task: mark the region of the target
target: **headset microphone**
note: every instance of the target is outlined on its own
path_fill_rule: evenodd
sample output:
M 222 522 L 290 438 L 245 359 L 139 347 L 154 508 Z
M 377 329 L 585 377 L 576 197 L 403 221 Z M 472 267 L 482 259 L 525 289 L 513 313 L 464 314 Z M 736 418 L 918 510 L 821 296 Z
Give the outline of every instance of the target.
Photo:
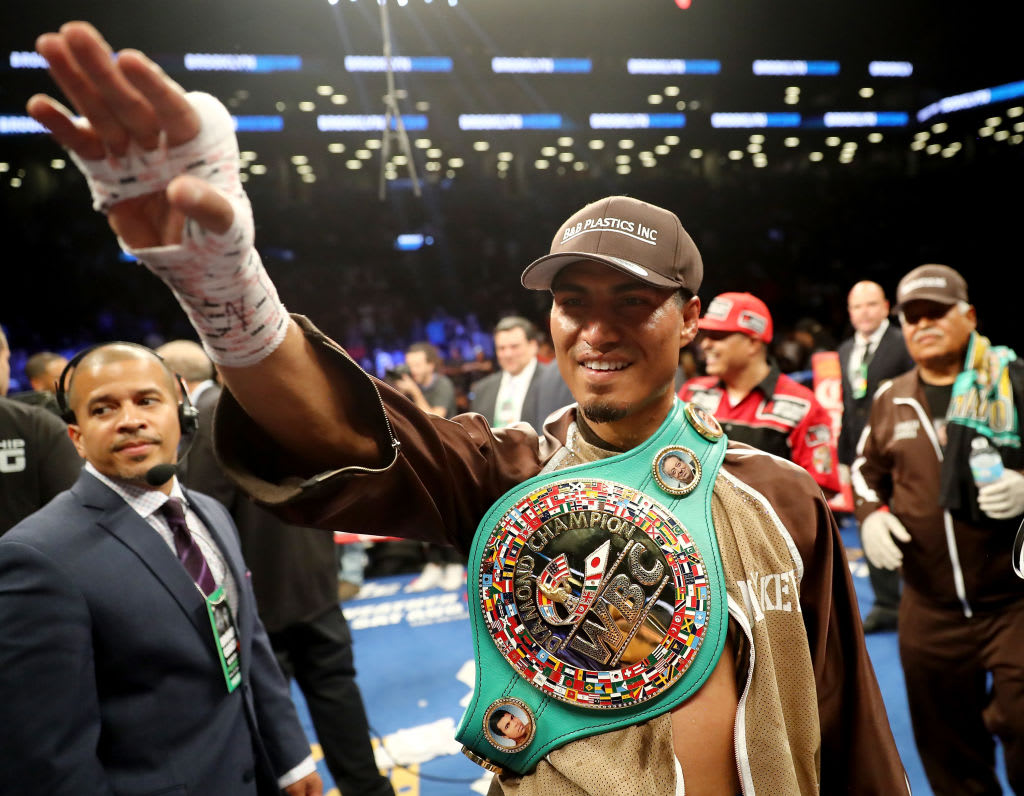
M 152 486 L 160 486 L 164 484 L 174 476 L 177 472 L 177 465 L 166 463 L 157 465 L 149 469 L 144 476 L 147 483 Z

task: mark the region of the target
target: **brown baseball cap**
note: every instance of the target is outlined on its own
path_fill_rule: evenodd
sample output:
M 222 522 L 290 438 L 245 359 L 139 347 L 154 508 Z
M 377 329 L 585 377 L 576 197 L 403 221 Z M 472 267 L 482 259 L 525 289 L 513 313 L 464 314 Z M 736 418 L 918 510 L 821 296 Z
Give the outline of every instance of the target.
M 925 264 L 914 269 L 904 276 L 897 286 L 896 299 L 898 308 L 913 300 L 926 300 L 951 305 L 961 301 L 968 302 L 967 285 L 963 277 L 955 270 L 949 266 L 937 264 Z
M 554 236 L 549 253 L 527 266 L 520 279 L 527 289 L 548 290 L 554 278 L 561 269 L 575 262 L 592 261 L 603 263 L 647 284 L 664 288 L 687 288 L 696 294 L 703 277 L 702 259 L 693 241 L 684 229 L 678 217 L 670 211 L 627 196 L 610 196 L 589 204 L 570 217 Z

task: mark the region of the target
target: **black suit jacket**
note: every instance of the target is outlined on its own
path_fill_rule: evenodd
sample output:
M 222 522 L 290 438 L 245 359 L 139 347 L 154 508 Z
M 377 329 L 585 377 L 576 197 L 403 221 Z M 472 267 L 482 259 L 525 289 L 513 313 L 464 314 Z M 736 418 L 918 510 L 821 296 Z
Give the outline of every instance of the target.
M 868 421 L 872 399 L 881 382 L 895 377 L 913 368 L 915 364 L 908 353 L 900 327 L 891 321 L 878 345 L 867 368 L 867 387 L 864 397 L 854 399 L 852 380 L 849 364 L 855 345 L 855 337 L 851 337 L 842 342 L 838 350 L 842 375 L 843 416 L 838 448 L 838 456 L 841 463 L 851 466 L 855 458 L 857 443 Z
M 309 746 L 259 619 L 230 516 L 215 500 L 187 490 L 188 501 L 209 528 L 239 588 L 238 624 L 242 683 L 228 694 L 203 597 L 165 540 L 114 491 L 84 470 L 75 485 L 0 538 L 0 793 L 69 796 L 117 794 L 217 794 L 223 796 L 279 793 L 275 780 L 309 756 Z
M 222 390 L 218 385 L 203 391 L 195 403 L 199 413 L 198 428 L 189 450 L 178 470 L 183 484 L 215 497 L 227 508 L 237 526 L 243 554 L 252 574 L 252 581 L 261 619 L 269 632 L 274 633 L 294 624 L 310 620 L 337 606 L 337 561 L 333 533 L 326 531 L 289 525 L 256 504 L 226 476 L 213 451 L 213 426 L 214 410 Z
M 538 362 L 523 402 L 521 421 L 529 424 L 539 433 L 543 433 L 543 421 L 555 410 L 575 402 L 555 363 Z M 490 425 L 494 424 L 497 397 L 503 372 L 500 370 L 474 383 L 471 388 L 471 411 L 484 415 Z

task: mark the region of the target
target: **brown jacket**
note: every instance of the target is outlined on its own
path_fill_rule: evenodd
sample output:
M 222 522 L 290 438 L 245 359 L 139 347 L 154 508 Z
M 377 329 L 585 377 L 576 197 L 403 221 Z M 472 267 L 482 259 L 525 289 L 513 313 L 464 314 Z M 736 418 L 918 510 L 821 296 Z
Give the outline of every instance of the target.
M 916 368 L 880 386 L 873 401 L 869 423 L 862 435 L 857 457 L 851 471 L 858 522 L 882 506 L 887 506 L 908 530 L 912 541 L 900 545 L 904 553 L 902 569 L 905 585 L 923 599 L 941 606 L 961 610 L 969 617 L 976 609 L 993 610 L 1011 601 L 1024 599 L 1024 583 L 1014 575 L 1011 562 L 1011 549 L 1016 522 L 990 520 L 983 525 L 970 524 L 951 515 L 940 506 L 940 480 L 943 454 Z
M 505 491 L 532 476 L 559 450 L 575 414 L 570 408 L 549 418 L 543 439 L 524 426 L 492 431 L 482 416 L 469 413 L 449 421 L 421 413 L 399 393 L 365 374 L 338 346 L 299 318 L 311 342 L 338 355 L 324 357 L 357 386 L 367 427 L 378 436 L 382 453 L 378 468 L 343 467 L 320 475 L 303 471 L 301 462 L 282 465 L 283 456 L 226 392 L 217 408 L 216 439 L 225 466 L 246 490 L 293 522 L 344 531 L 375 532 L 448 543 L 466 552 L 483 514 Z M 729 499 L 745 503 L 752 514 L 761 516 L 757 531 L 774 534 L 767 546 L 737 529 L 728 538 L 742 541 L 738 556 L 748 557 L 748 548 L 770 547 L 776 560 L 773 567 L 743 573 L 743 584 L 730 582 L 730 594 L 737 594 L 731 616 L 744 615 L 753 631 L 753 658 L 758 661 L 756 624 L 770 624 L 772 610 L 801 618 L 807 641 L 804 664 L 814 688 L 811 716 L 787 716 L 797 727 L 786 728 L 791 739 L 806 733 L 815 718 L 820 726 L 819 759 L 794 763 L 800 769 L 820 768 L 821 793 L 889 794 L 907 792 L 906 781 L 865 646 L 853 586 L 835 522 L 818 487 L 807 474 L 795 466 L 745 446 L 731 445 L 720 478 L 728 482 Z M 760 699 L 771 700 L 770 690 L 786 691 L 790 666 L 777 660 L 759 676 L 764 687 L 741 704 L 750 708 L 737 724 L 737 749 L 742 777 L 762 779 L 758 766 L 770 767 L 772 762 L 759 759 L 766 750 L 785 747 L 773 738 L 781 733 L 778 724 L 758 721 Z M 787 655 L 785 642 L 773 646 L 775 658 Z M 808 788 L 775 792 L 814 792 L 813 781 Z M 755 792 L 773 792 L 763 780 Z

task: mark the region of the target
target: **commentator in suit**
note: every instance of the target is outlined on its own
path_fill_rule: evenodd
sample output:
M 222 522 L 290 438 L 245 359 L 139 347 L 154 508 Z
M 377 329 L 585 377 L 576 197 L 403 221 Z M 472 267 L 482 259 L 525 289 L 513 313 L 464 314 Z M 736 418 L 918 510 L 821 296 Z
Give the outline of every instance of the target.
M 103 794 L 185 794 L 254 796 L 285 791 L 291 796 L 317 796 L 323 789 L 306 739 L 263 629 L 230 517 L 219 502 L 181 487 L 174 475 L 178 443 L 189 416 L 178 403 L 175 378 L 151 350 L 130 344 L 111 344 L 88 351 L 76 364 L 63 403 L 71 414 L 70 437 L 87 464 L 75 485 L 9 531 L 0 544 L 0 794 L 96 795 Z
M 849 468 L 855 459 L 858 442 L 868 420 L 873 397 L 880 384 L 913 368 L 915 364 L 910 357 L 900 328 L 889 322 L 890 306 L 880 285 L 871 281 L 861 281 L 853 286 L 848 295 L 848 312 L 855 334 L 842 342 L 838 349 L 842 378 L 843 413 L 838 448 L 838 457 L 841 465 Z M 901 577 L 897 571 L 877 568 L 868 560 L 869 575 L 874 593 L 874 604 L 862 623 L 866 633 L 896 630 Z
M 471 388 L 471 411 L 484 415 L 492 427 L 499 428 L 518 422 L 526 422 L 539 433 L 543 433 L 543 422 L 551 412 L 575 401 L 554 363 L 542 363 L 537 360 L 538 333 L 534 324 L 525 318 L 510 316 L 499 320 L 494 332 L 495 349 L 499 370 L 474 383 Z

